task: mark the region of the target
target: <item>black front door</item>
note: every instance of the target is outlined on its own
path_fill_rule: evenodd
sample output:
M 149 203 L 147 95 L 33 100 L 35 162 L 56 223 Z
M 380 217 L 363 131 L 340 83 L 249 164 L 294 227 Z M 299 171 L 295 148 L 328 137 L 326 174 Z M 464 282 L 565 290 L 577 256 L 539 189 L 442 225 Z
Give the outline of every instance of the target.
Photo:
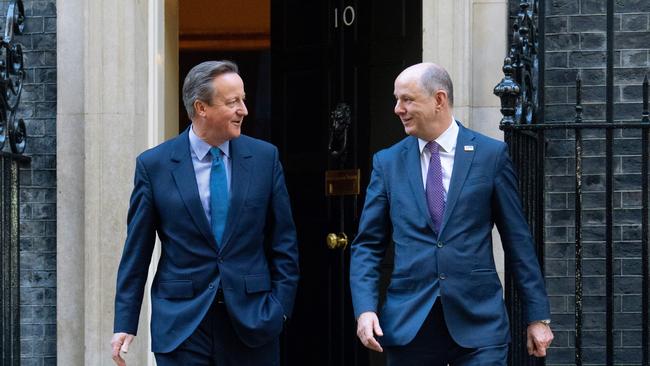
M 371 168 L 372 154 L 382 148 L 387 147 L 404 137 L 402 126 L 394 115 L 393 81 L 401 69 L 422 59 L 422 1 L 323 0 L 319 1 L 289 0 L 273 0 L 271 4 L 272 65 L 271 130 L 272 140 L 280 149 L 298 233 L 300 249 L 301 279 L 293 315 L 283 340 L 283 365 L 320 365 L 337 366 L 382 364 L 381 358 L 370 354 L 357 343 L 348 282 L 349 246 L 344 245 L 344 233 L 350 243 L 355 236 Z M 326 185 L 326 172 L 345 170 L 354 172 L 358 169 L 360 178 L 360 194 L 335 195 L 341 192 Z M 330 244 L 339 243 L 341 247 L 330 249 L 326 239 L 330 233 Z

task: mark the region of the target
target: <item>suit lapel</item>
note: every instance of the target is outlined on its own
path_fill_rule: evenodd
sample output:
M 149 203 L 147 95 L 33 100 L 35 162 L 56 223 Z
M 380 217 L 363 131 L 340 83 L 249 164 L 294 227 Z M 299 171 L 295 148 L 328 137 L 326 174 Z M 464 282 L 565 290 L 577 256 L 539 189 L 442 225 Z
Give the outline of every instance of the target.
M 230 141 L 231 173 L 231 190 L 230 205 L 222 244 L 220 248 L 221 253 L 228 246 L 233 233 L 241 214 L 243 204 L 247 196 L 250 184 L 251 176 L 250 178 L 252 159 L 252 155 L 248 147 L 243 139 L 238 138 Z
M 472 149 L 469 151 L 465 151 L 464 146 L 474 146 L 474 134 L 459 123 L 459 130 L 454 159 L 454 163 L 452 172 L 444 215 L 440 230 L 441 234 L 444 230 L 446 225 L 452 213 L 461 191 L 469 171 L 474 155 L 476 148 Z
M 210 228 L 210 225 L 200 200 L 196 178 L 192 161 L 189 143 L 188 129 L 180 135 L 174 141 L 175 145 L 172 150 L 171 159 L 173 163 L 172 175 L 176 184 L 177 188 L 188 211 L 194 222 L 199 230 L 213 248 L 216 248 L 216 242 Z
M 429 227 L 435 232 L 434 226 L 430 214 L 426 205 L 426 195 L 424 190 L 418 140 L 417 138 L 411 137 L 409 142 L 405 146 L 403 152 L 403 159 L 407 168 L 407 176 L 415 198 L 414 200 L 418 209 L 423 216 L 426 217 Z

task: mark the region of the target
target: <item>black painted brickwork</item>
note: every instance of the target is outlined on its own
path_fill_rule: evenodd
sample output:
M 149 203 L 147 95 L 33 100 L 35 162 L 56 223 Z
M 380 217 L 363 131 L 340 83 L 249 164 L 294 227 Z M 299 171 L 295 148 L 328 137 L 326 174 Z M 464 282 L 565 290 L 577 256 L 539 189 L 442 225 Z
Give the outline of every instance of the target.
M 25 154 L 32 158 L 31 164 L 22 168 L 21 175 L 20 207 L 21 261 L 20 288 L 21 304 L 21 366 L 56 365 L 56 123 L 56 0 L 38 1 L 24 0 L 26 19 L 25 33 L 15 38 L 23 47 L 26 78 L 18 114 L 25 119 L 28 137 Z M 5 17 L 8 1 L 0 1 L 0 33 L 4 34 Z
M 546 0 L 546 31 L 545 122 L 573 122 L 575 115 L 575 79 L 579 72 L 583 81 L 584 121 L 604 122 L 606 110 L 606 0 Z M 639 132 L 618 130 L 614 134 L 614 248 L 614 327 L 615 365 L 641 365 L 641 193 L 641 141 Z M 574 141 L 572 132 L 554 131 L 547 134 L 549 138 L 546 165 L 545 264 L 547 288 L 550 296 L 555 341 L 547 359 L 547 366 L 574 365 L 575 323 L 574 315 L 575 263 L 574 197 L 575 177 Z M 605 182 L 604 171 L 605 133 L 601 130 L 583 131 L 584 142 L 583 213 L 583 365 L 605 365 Z M 650 70 L 650 0 L 615 0 L 614 121 L 641 121 L 641 84 L 644 74 Z M 519 1 L 510 0 L 511 17 Z

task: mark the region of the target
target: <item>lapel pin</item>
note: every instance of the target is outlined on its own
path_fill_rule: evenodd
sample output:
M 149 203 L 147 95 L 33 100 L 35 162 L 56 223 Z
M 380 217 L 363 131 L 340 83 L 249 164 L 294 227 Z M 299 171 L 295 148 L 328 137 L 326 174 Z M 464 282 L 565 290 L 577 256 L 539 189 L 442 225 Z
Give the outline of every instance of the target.
M 465 145 L 464 147 L 464 151 L 466 152 L 470 152 L 474 151 L 474 146 L 472 145 Z

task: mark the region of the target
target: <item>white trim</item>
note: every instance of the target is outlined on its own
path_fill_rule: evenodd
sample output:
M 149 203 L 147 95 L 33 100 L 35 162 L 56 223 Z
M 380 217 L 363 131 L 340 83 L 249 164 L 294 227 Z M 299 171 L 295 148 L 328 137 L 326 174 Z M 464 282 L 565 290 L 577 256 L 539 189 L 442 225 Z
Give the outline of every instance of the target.
M 148 54 L 147 58 L 148 70 L 148 102 L 147 125 L 147 148 L 153 147 L 178 133 L 178 0 L 149 0 L 148 7 Z M 161 254 L 160 241 L 157 239 L 149 269 L 145 294 L 147 306 L 146 315 L 148 350 L 151 350 L 151 338 L 150 329 L 151 313 L 150 290 L 152 281 L 155 275 L 156 267 Z M 155 366 L 154 354 L 148 351 L 147 360 L 147 366 Z
M 147 148 L 153 147 L 161 142 L 164 131 L 159 122 L 164 114 L 164 110 L 162 106 L 164 105 L 164 94 L 161 85 L 164 81 L 163 53 L 164 51 L 164 7 L 163 0 L 149 0 L 148 19 L 148 57 L 147 64 L 149 65 L 148 72 L 148 81 Z M 152 315 L 150 296 L 150 292 L 152 280 L 155 275 L 156 266 L 153 264 L 158 262 L 160 255 L 160 247 L 159 240 L 157 239 L 148 272 L 148 280 L 145 288 L 146 308 L 147 340 L 147 350 L 151 350 L 152 345 L 151 340 L 150 323 Z M 156 366 L 155 359 L 152 352 L 148 352 L 147 357 L 147 366 Z

